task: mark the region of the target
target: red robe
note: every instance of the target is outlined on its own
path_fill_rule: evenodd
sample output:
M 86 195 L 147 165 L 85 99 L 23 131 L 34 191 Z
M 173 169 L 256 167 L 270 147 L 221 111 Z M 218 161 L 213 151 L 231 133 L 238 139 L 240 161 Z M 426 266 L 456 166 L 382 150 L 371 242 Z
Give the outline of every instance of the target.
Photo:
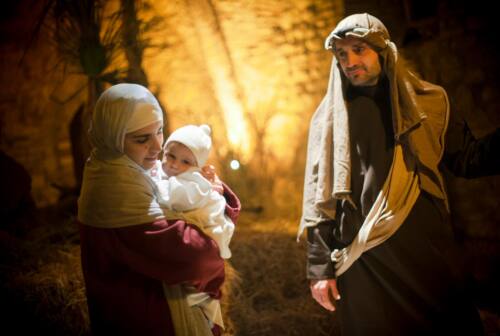
M 81 261 L 85 281 L 91 328 L 93 335 L 175 335 L 168 305 L 163 293 L 162 282 L 173 284 L 187 283 L 216 298 L 221 296 L 220 288 L 224 280 L 224 261 L 219 255 L 218 245 L 198 228 L 181 220 L 159 220 L 152 223 L 110 229 L 98 228 L 80 223 L 81 251 Z M 232 191 L 225 186 L 224 195 L 227 201 L 226 213 L 235 223 L 241 208 L 240 201 Z

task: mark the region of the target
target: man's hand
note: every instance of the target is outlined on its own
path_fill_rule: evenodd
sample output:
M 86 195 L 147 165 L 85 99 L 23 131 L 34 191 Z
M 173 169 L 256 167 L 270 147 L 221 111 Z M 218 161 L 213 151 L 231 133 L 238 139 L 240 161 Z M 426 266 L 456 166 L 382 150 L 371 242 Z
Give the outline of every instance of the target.
M 223 193 L 223 186 L 221 181 L 215 172 L 215 167 L 212 165 L 206 165 L 201 168 L 201 172 L 202 176 L 206 178 L 207 180 L 211 182 L 212 186 L 213 189 L 217 192 L 222 195 Z
M 310 280 L 310 287 L 311 293 L 314 299 L 322 306 L 326 309 L 331 311 L 335 311 L 334 301 L 331 299 L 340 300 L 340 296 L 337 288 L 336 279 L 326 279 L 324 280 Z

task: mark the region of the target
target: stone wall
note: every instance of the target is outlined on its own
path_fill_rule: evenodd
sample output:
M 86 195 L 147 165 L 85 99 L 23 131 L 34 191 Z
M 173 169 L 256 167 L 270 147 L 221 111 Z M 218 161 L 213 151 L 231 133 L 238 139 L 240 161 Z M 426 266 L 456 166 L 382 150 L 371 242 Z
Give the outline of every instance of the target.
M 226 106 L 220 92 L 231 92 L 242 111 L 249 142 L 255 145 L 249 150 L 255 155 L 256 142 L 266 149 L 262 153 L 284 165 L 295 165 L 298 186 L 303 165 L 305 134 L 309 118 L 325 91 L 331 57 L 323 48 L 323 40 L 345 12 L 371 12 L 383 20 L 403 52 L 425 79 L 444 86 L 449 93 L 453 112 L 464 116 L 476 136 L 482 136 L 500 124 L 497 77 L 499 68 L 493 26 L 486 0 L 477 6 L 449 1 L 430 1 L 425 11 L 415 9 L 415 1 L 378 0 L 328 1 L 315 0 L 277 1 L 154 1 L 154 12 L 164 18 L 163 29 L 152 37 L 167 48 L 146 50 L 145 66 L 153 91 L 158 94 L 168 113 L 170 130 L 184 123 L 210 122 L 214 130 L 215 143 L 213 160 L 218 160 L 228 153 L 228 130 L 233 126 L 227 121 L 232 111 Z M 47 35 L 42 34 L 33 43 L 20 64 L 37 15 L 30 2 L 26 1 L 17 6 L 7 7 L 1 25 L 4 37 L 1 42 L 1 81 L 3 89 L 0 94 L 1 128 L 1 148 L 27 168 L 33 178 L 33 193 L 39 206 L 55 203 L 61 194 L 50 184 L 69 186 L 75 184 L 68 131 L 69 123 L 78 107 L 86 99 L 84 78 L 64 72 L 57 64 L 57 56 Z M 498 177 L 469 180 L 448 177 L 458 227 L 468 235 L 498 239 L 499 232 L 493 224 L 498 223 Z M 481 193 L 481 198 L 469 196 Z
M 331 56 L 323 48 L 324 38 L 342 15 L 342 1 L 226 1 L 192 1 L 170 2 L 158 6 L 158 12 L 169 19 L 167 24 L 177 27 L 170 30 L 174 33 L 164 37 L 165 41 L 173 47 L 147 60 L 148 74 L 153 85 L 162 86 L 161 97 L 169 107 L 173 127 L 188 122 L 212 122 L 216 139 L 215 151 L 224 156 L 227 143 L 227 130 L 240 126 L 232 123 L 230 114 L 235 114 L 242 110 L 241 120 L 245 123 L 244 130 L 248 135 L 247 139 L 251 144 L 250 153 L 254 153 L 256 141 L 262 137 L 266 139 L 264 146 L 279 149 L 273 151 L 284 161 L 294 159 L 286 153 L 295 153 L 303 135 L 303 120 L 310 116 L 325 90 Z M 294 129 L 297 133 L 291 134 L 282 129 Z M 236 101 L 231 105 L 225 104 L 232 100 Z
M 5 7 L 1 23 L 2 39 L 0 45 L 0 84 L 2 88 L 0 92 L 0 148 L 27 169 L 32 178 L 32 194 L 38 206 L 43 206 L 54 203 L 58 200 L 60 193 L 53 185 L 68 186 L 74 185 L 73 164 L 68 129 L 72 115 L 84 97 L 80 93 L 65 103 L 84 83 L 77 75 L 64 74 L 52 45 L 43 30 L 38 38 L 32 39 L 36 20 L 41 8 L 28 0 L 17 4 Z
M 144 64 L 153 92 L 157 94 L 167 112 L 170 130 L 186 123 L 208 123 L 212 126 L 215 143 L 212 160 L 216 163 L 231 153 L 242 156 L 243 145 L 230 147 L 229 137 L 240 122 L 245 126 L 237 134 L 246 134 L 244 145 L 248 146 L 247 161 L 258 155 L 268 157 L 267 162 L 278 163 L 285 169 L 293 164 L 297 179 L 301 178 L 308 121 L 326 88 L 331 55 L 322 48 L 324 39 L 343 13 L 343 1 L 306 0 L 284 1 L 270 1 L 186 0 L 182 1 L 153 1 L 153 11 L 141 13 L 141 18 L 146 21 L 154 14 L 162 18 L 162 28 L 150 36 L 159 48 L 146 49 Z M 1 149 L 23 165 L 31 174 L 33 181 L 33 193 L 38 206 L 54 204 L 62 194 L 52 184 L 68 187 L 75 185 L 69 135 L 69 123 L 79 107 L 86 99 L 85 78 L 60 65 L 57 53 L 47 31 L 43 30 L 27 49 L 41 8 L 27 0 L 6 7 L 1 25 L 2 35 L 6 37 L 1 41 L 1 83 L 4 90 L 0 91 L 1 131 Z

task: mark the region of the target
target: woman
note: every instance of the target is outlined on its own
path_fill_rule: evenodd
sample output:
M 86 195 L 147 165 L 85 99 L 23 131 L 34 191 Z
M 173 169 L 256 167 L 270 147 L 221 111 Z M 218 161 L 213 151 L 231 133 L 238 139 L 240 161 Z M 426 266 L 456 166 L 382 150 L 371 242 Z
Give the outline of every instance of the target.
M 179 314 L 172 312 L 165 298 L 163 284 L 167 287 L 182 284 L 187 284 L 216 298 L 220 297 L 220 287 L 224 279 L 224 264 L 219 255 L 217 244 L 198 229 L 180 218 L 180 214 L 167 212 L 159 207 L 157 200 L 157 190 L 150 177 L 162 148 L 163 138 L 163 121 L 161 108 L 153 95 L 144 87 L 134 84 L 118 84 L 105 91 L 98 100 L 93 116 L 90 139 L 94 148 L 84 170 L 84 177 L 78 207 L 78 215 L 81 237 L 81 255 L 92 333 L 97 335 L 104 334 L 139 335 L 176 335 L 175 327 Z M 224 185 L 224 195 L 227 201 L 226 213 L 234 222 L 237 218 L 241 206 L 235 194 Z M 220 331 L 214 328 L 214 335 Z

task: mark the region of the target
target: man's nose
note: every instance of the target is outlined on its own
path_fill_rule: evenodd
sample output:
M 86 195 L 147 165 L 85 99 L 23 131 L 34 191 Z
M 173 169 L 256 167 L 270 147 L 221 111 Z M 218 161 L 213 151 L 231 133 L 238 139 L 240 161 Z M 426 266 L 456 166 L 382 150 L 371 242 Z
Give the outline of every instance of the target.
M 347 68 L 351 68 L 357 66 L 359 62 L 358 63 L 359 58 L 357 55 L 352 52 L 348 52 L 346 56 L 346 66 Z

